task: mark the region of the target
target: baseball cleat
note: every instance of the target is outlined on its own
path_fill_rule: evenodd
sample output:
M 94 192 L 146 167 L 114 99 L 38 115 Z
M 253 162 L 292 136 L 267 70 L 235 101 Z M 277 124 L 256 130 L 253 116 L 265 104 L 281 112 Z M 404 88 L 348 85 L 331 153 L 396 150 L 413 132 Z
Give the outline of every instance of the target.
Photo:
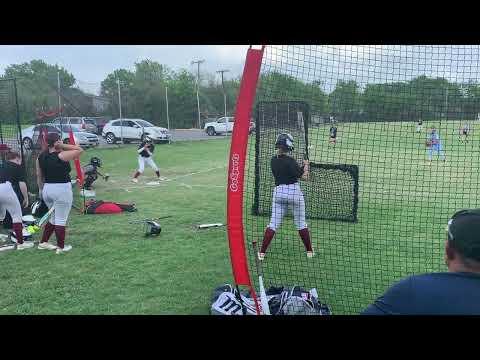
M 65 245 L 64 248 L 58 248 L 57 246 L 56 254 L 59 254 L 70 251 L 72 248 L 72 246 L 70 245 Z
M 49 250 L 53 250 L 57 249 L 57 246 L 54 245 L 47 242 L 43 242 L 39 244 L 37 248 L 43 250 L 41 249 Z
M 313 258 L 315 255 L 316 254 L 312 251 L 307 251 L 307 258 Z
M 131 181 L 135 183 L 138 183 L 138 179 L 137 178 L 133 178 Z
M 35 245 L 34 244 L 32 241 L 25 241 L 21 244 L 17 244 L 17 250 L 22 250 L 26 249 L 31 248 Z
M 264 260 L 265 254 L 265 253 L 258 252 L 258 258 L 260 261 Z

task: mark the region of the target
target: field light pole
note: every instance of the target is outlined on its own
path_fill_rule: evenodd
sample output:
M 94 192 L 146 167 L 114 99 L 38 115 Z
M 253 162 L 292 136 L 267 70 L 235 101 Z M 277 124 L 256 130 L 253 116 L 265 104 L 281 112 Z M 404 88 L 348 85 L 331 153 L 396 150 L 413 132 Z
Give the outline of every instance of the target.
M 120 85 L 120 81 L 121 80 L 117 79 L 118 98 L 119 104 L 119 113 L 121 124 L 120 129 L 121 127 L 121 141 L 123 145 L 123 126 L 122 113 L 121 100 Z
M 230 71 L 226 69 L 224 70 L 220 70 L 216 72 L 221 74 L 221 79 L 223 92 L 224 100 L 224 116 L 227 117 L 227 111 L 226 98 L 226 94 L 224 84 L 224 75 L 222 75 L 226 72 L 228 72 Z
M 204 60 L 198 60 L 196 61 L 192 61 L 191 64 L 197 64 L 197 85 L 196 94 L 197 100 L 198 120 L 198 126 L 200 130 L 201 128 L 200 107 L 199 100 L 199 96 L 200 76 L 200 64 L 206 61 Z

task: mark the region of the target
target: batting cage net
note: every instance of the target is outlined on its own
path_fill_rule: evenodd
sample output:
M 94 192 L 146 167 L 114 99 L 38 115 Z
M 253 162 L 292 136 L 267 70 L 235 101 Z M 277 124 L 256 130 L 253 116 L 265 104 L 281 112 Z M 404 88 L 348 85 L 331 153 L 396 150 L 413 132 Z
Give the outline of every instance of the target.
M 0 160 L 2 164 L 6 161 L 5 156 L 8 151 L 14 151 L 23 156 L 23 148 L 21 138 L 21 129 L 17 93 L 17 87 L 16 80 L 12 79 L 0 79 Z
M 444 259 L 445 226 L 450 216 L 460 208 L 479 208 L 479 138 L 477 133 L 480 128 L 480 46 L 303 46 L 266 46 L 259 50 L 249 49 L 237 105 L 236 123 L 233 135 L 229 179 L 229 210 L 235 201 L 238 172 L 244 170 L 242 201 L 241 231 L 229 230 L 234 275 L 240 284 L 249 285 L 238 274 L 241 265 L 234 253 L 243 250 L 246 254 L 246 268 L 258 295 L 260 274 L 266 290 L 273 286 L 299 286 L 307 290 L 315 289 L 319 300 L 329 306 L 334 314 L 357 314 L 396 281 L 408 275 L 446 270 Z M 271 159 L 285 156 L 276 149 L 277 136 L 284 133 L 293 137 L 293 150 L 286 153 L 302 168 L 307 160 L 310 165 L 309 177 L 295 184 L 276 186 L 272 168 L 285 168 L 288 161 L 275 162 Z M 255 121 L 256 134 L 248 137 L 240 134 L 241 121 Z M 245 158 L 233 148 L 240 142 L 247 142 Z M 254 67 L 255 59 L 262 61 L 258 70 Z M 242 239 L 244 245 L 235 247 L 236 239 Z M 307 257 L 310 240 L 313 252 Z M 258 251 L 263 259 L 257 262 Z M 231 224 L 238 220 L 231 217 Z

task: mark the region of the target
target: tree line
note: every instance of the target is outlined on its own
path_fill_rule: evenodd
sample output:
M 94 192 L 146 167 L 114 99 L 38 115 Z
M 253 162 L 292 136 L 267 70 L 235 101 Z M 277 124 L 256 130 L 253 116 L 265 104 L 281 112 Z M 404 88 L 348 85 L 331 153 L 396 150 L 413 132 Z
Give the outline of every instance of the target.
M 134 70 L 118 69 L 107 75 L 100 85 L 100 93 L 97 97 L 77 87 L 74 75 L 62 67 L 45 63 L 41 60 L 33 60 L 27 63 L 14 64 L 7 67 L 0 79 L 16 79 L 17 83 L 20 115 L 23 123 L 41 122 L 44 115 L 59 116 L 58 79 L 60 83 L 61 114 L 65 116 L 102 116 L 118 118 L 120 114 L 117 80 L 120 84 L 122 117 L 141 118 L 161 126 L 167 126 L 167 104 L 166 91 L 168 94 L 168 110 L 171 126 L 178 128 L 198 127 L 198 117 L 196 93 L 197 80 L 195 75 L 184 69 L 175 71 L 155 61 L 145 60 L 135 63 Z M 224 91 L 226 95 L 227 115 L 233 115 L 240 78 L 225 79 L 223 85 L 216 78 L 214 74 L 202 73 L 199 90 L 200 109 L 202 122 L 209 118 L 222 116 L 224 112 Z M 95 107 L 95 102 L 103 102 L 107 106 Z
M 320 79 L 310 82 L 304 82 L 289 75 L 273 72 L 261 77 L 260 98 L 267 98 L 274 101 L 305 101 L 311 105 L 311 115 L 319 117 L 327 117 L 332 116 L 341 121 L 396 121 L 439 120 L 445 119 L 454 120 L 475 120 L 480 112 L 480 84 L 472 80 L 464 83 L 451 82 L 441 77 L 434 78 L 421 75 L 410 80 L 401 82 L 369 83 L 362 87 L 354 80 L 338 80 L 332 92 L 322 90 L 325 80 Z
M 100 116 L 119 117 L 118 82 L 119 80 L 123 117 L 142 118 L 161 126 L 167 126 L 166 96 L 168 91 L 168 107 L 171 127 L 176 128 L 198 127 L 196 88 L 196 75 L 184 69 L 175 71 L 155 61 L 145 60 L 135 63 L 133 70 L 118 69 L 107 75 L 100 85 L 100 96 L 94 96 L 77 87 L 75 77 L 67 70 L 56 65 L 48 64 L 41 60 L 33 60 L 27 63 L 14 64 L 7 67 L 0 79 L 16 78 L 21 119 L 26 123 L 33 123 L 40 113 L 54 115 L 58 106 L 57 75 L 61 83 L 62 114 L 66 116 Z M 441 77 L 434 78 L 423 75 L 407 81 L 398 82 L 368 83 L 362 86 L 356 80 L 338 80 L 331 92 L 324 90 L 325 79 L 320 78 L 314 81 L 306 82 L 292 76 L 276 72 L 261 74 L 258 98 L 280 101 L 301 100 L 310 104 L 313 117 L 332 116 L 341 121 L 399 121 L 455 119 L 475 119 L 480 111 L 480 86 L 477 82 L 455 83 Z M 224 87 L 214 74 L 204 73 L 200 85 L 200 106 L 202 122 L 208 118 L 222 116 L 224 112 L 224 90 L 227 98 L 227 113 L 233 116 L 240 82 L 239 78 L 224 80 Z M 103 100 L 106 105 L 100 108 L 94 106 L 94 100 Z

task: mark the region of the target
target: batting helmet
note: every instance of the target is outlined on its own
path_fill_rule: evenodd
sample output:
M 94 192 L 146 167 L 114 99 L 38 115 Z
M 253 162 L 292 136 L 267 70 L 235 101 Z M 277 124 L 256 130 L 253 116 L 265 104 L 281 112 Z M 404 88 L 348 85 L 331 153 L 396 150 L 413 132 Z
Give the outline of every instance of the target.
M 286 133 L 282 133 L 277 136 L 277 138 L 275 144 L 276 148 L 282 148 L 289 151 L 293 151 L 294 149 L 294 140 L 291 134 Z
M 92 157 L 90 160 L 90 164 L 97 167 L 101 167 L 102 163 L 101 159 L 97 157 Z
M 154 221 L 150 220 L 146 220 L 144 226 L 145 236 L 156 236 L 160 234 L 161 232 L 161 228 L 160 224 Z

